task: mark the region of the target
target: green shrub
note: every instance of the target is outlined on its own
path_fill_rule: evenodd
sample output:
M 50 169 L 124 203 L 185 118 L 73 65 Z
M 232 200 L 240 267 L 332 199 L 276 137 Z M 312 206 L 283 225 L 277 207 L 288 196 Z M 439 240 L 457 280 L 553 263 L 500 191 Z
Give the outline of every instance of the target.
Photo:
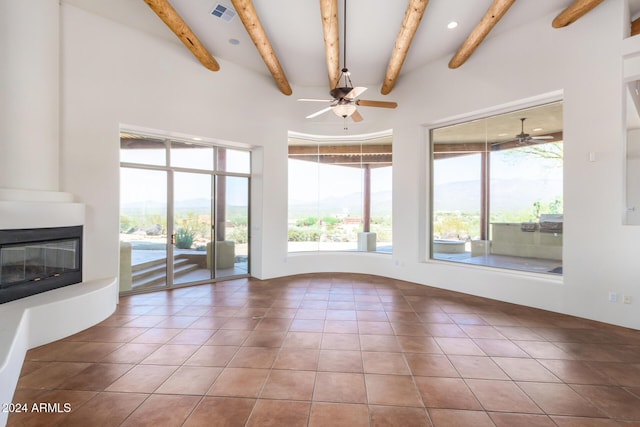
M 136 226 L 135 221 L 131 218 L 127 216 L 121 214 L 120 219 L 120 233 L 127 233 Z
M 177 248 L 182 249 L 190 249 L 193 243 L 195 235 L 195 231 L 189 228 L 184 228 L 182 227 L 177 229 L 176 234 L 176 240 L 175 244 Z
M 227 239 L 239 244 L 248 243 L 248 229 L 247 224 L 243 226 L 234 226 L 232 230 L 226 235 Z
M 325 216 L 322 220 L 325 225 L 331 226 L 339 223 L 343 221 L 342 220 L 336 217 L 332 216 Z
M 319 241 L 320 233 L 316 230 L 299 229 L 293 228 L 288 230 L 288 241 L 294 242 L 313 241 Z
M 316 217 L 306 217 L 308 218 L 301 219 L 297 221 L 296 222 L 296 226 L 300 227 L 303 226 L 310 226 L 314 225 L 318 222 L 318 218 Z

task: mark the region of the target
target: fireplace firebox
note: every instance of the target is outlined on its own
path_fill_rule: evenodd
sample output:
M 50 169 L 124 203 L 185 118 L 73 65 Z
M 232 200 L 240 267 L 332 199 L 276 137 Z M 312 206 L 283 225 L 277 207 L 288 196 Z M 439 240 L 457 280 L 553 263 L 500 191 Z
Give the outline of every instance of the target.
M 0 230 L 0 303 L 4 303 L 61 287 L 82 282 L 82 246 L 83 226 L 78 226 L 65 227 L 5 230 Z

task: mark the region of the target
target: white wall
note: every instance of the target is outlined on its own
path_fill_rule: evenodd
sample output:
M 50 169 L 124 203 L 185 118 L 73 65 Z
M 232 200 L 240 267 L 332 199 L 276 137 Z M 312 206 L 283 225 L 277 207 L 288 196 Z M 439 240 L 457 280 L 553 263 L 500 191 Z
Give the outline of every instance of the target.
M 345 271 L 379 274 L 628 326 L 640 328 L 638 312 L 640 265 L 636 259 L 640 229 L 622 226 L 622 97 L 620 45 L 623 31 L 624 2 L 606 2 L 566 29 L 551 28 L 552 15 L 499 37 L 489 38 L 461 69 L 448 70 L 448 57 L 402 77 L 389 98 L 399 101 L 399 109 L 386 115 L 367 111 L 368 131 L 394 128 L 394 254 L 286 254 L 287 170 L 287 130 L 326 133 L 332 128 L 324 124 L 303 124 L 300 105 L 280 93 L 271 80 L 221 61 L 222 71 L 214 74 L 204 69 L 182 46 L 169 44 L 64 4 L 62 8 L 62 190 L 78 195 L 87 206 L 87 275 L 98 277 L 116 274 L 118 247 L 118 125 L 122 123 L 261 146 L 257 153 L 252 203 L 253 274 L 261 278 L 316 271 Z M 428 174 L 426 126 L 460 116 L 476 113 L 550 93 L 564 95 L 565 193 L 564 278 L 558 278 L 424 261 L 427 228 Z M 635 301 L 630 305 L 607 303 L 609 290 L 631 295 Z M 313 97 L 320 90 L 294 87 L 294 97 Z M 588 162 L 588 152 L 596 153 L 596 162 Z M 338 121 L 335 132 L 342 130 Z
M 59 103 L 59 35 L 58 2 L 47 0 L 33 0 L 25 2 L 4 1 L 0 2 L 0 79 L 0 188 L 47 191 L 57 191 L 59 186 L 58 171 Z M 26 22 L 31 27 L 29 31 L 25 31 Z
M 430 263 L 416 263 L 406 267 L 406 276 L 418 281 L 461 291 L 639 328 L 640 318 L 637 313 L 640 295 L 640 269 L 637 262 L 639 229 L 622 226 L 622 95 L 620 46 L 623 32 L 623 2 L 606 2 L 566 29 L 553 29 L 550 24 L 554 16 L 527 25 L 504 36 L 487 40 L 461 69 L 449 70 L 446 65 L 447 58 L 408 76 L 398 85 L 396 95 L 402 95 L 404 107 L 408 95 L 415 94 L 409 105 L 411 116 L 398 126 L 414 126 L 419 122 L 429 125 L 454 117 L 484 110 L 548 93 L 563 93 L 564 107 L 565 164 L 564 205 L 565 220 L 563 280 L 545 279 L 530 275 Z M 394 219 L 400 233 L 394 235 L 394 247 L 417 249 L 421 235 L 404 240 L 416 226 L 416 221 L 397 217 L 406 213 L 396 210 Z M 424 139 L 419 139 L 417 131 L 410 131 L 408 140 L 401 140 L 394 131 L 394 160 L 410 159 L 411 154 L 424 151 Z M 410 191 L 396 191 L 393 196 L 404 198 L 412 207 L 423 182 L 423 173 L 419 169 L 403 168 L 401 182 L 411 184 Z M 635 303 L 630 305 L 614 304 L 607 301 L 609 290 L 633 296 Z M 588 162 L 588 152 L 596 153 L 596 162 Z
M 287 128 L 273 112 L 277 112 L 284 97 L 268 79 L 221 61 L 221 71 L 214 73 L 206 70 L 182 45 L 167 43 L 63 3 L 62 8 L 62 89 L 61 186 L 87 205 L 85 274 L 88 279 L 118 275 L 119 186 L 119 126 L 124 124 L 162 131 L 168 131 L 253 145 L 276 146 L 275 141 L 286 141 Z M 263 180 L 265 185 L 274 186 L 267 170 L 264 178 L 259 175 L 256 184 Z M 253 205 L 270 209 L 270 201 L 252 200 Z M 257 249 L 261 246 L 260 230 L 253 230 Z M 264 150 L 265 161 L 269 162 L 270 150 Z M 269 100 L 269 111 L 262 100 Z M 267 238 L 274 238 L 266 229 Z

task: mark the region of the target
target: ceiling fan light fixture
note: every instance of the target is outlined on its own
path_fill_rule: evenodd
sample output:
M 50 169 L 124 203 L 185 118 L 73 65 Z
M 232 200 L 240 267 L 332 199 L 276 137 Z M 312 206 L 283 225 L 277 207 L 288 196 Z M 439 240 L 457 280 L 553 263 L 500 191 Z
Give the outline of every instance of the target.
M 355 122 L 361 122 L 363 118 L 357 107 L 361 105 L 363 106 L 389 108 L 396 108 L 398 103 L 392 102 L 362 100 L 358 98 L 367 88 L 365 87 L 354 87 L 351 81 L 349 70 L 346 65 L 346 49 L 347 45 L 346 40 L 347 30 L 346 6 L 347 0 L 343 0 L 344 4 L 343 47 L 343 67 L 335 82 L 332 82 L 333 88 L 329 91 L 333 100 L 309 99 L 299 99 L 299 101 L 318 101 L 331 103 L 328 107 L 306 116 L 307 119 L 311 119 L 331 110 L 339 117 L 346 119 L 350 118 Z M 329 2 L 321 1 L 321 6 L 323 18 L 323 22 L 330 19 L 325 19 L 325 14 L 324 5 L 328 5 Z M 331 80 L 335 79 L 332 65 L 329 74 Z M 333 17 L 337 19 L 337 14 L 333 11 Z M 325 24 L 325 38 L 328 32 Z
M 333 111 L 337 116 L 345 118 L 351 116 L 356 110 L 357 109 L 355 105 L 350 103 L 345 103 L 347 104 L 339 104 L 333 107 Z

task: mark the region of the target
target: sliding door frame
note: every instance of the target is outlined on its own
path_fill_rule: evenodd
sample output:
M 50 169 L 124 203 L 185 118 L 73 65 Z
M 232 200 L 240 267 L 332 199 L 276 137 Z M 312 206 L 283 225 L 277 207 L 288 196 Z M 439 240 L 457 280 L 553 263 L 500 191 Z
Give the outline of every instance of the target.
M 140 289 L 133 288 L 119 293 L 123 295 L 171 289 L 232 279 L 250 277 L 251 271 L 251 173 L 240 173 L 217 170 L 220 149 L 227 149 L 248 152 L 251 156 L 251 151 L 249 150 L 204 143 L 194 144 L 213 148 L 214 152 L 214 166 L 212 170 L 202 169 L 195 169 L 179 166 L 171 166 L 171 142 L 187 142 L 192 145 L 192 141 L 185 141 L 175 138 L 163 138 L 166 152 L 166 158 L 165 165 L 160 165 L 120 161 L 120 168 L 161 171 L 166 173 L 166 208 L 167 222 L 166 229 L 167 233 L 166 242 L 166 279 L 164 285 Z M 211 223 L 209 229 L 211 240 L 211 259 L 210 278 L 176 284 L 174 274 L 175 237 L 176 233 L 175 220 L 175 177 L 175 173 L 185 173 L 205 175 L 210 177 L 211 185 L 210 194 L 211 200 L 210 207 Z M 217 272 L 216 235 L 217 237 L 218 198 L 217 189 L 218 177 L 230 177 L 247 178 L 247 272 L 243 274 L 234 274 L 220 277 Z

